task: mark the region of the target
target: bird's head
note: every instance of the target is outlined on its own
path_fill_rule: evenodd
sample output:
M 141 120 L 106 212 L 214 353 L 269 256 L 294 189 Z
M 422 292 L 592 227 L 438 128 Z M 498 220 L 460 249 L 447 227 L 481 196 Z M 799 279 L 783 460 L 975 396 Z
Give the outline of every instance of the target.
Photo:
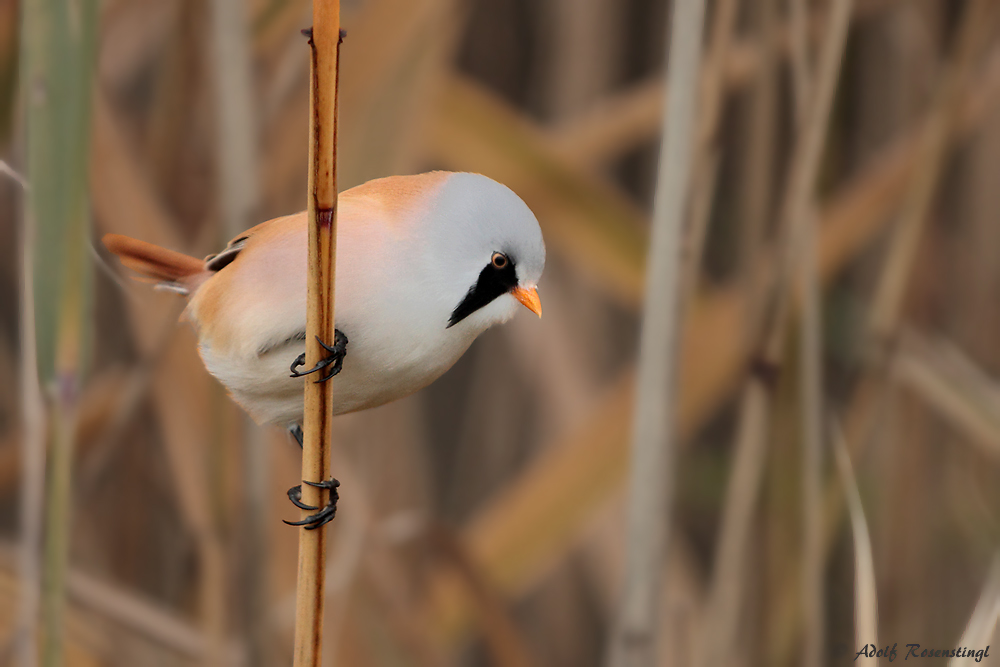
M 525 203 L 508 188 L 484 176 L 467 173 L 456 173 L 449 176 L 435 197 L 431 222 L 433 251 L 428 254 L 437 265 L 443 297 L 450 308 L 447 327 L 461 327 L 479 331 L 510 319 L 522 304 L 540 317 L 542 308 L 536 288 L 545 264 L 545 247 L 537 220 Z

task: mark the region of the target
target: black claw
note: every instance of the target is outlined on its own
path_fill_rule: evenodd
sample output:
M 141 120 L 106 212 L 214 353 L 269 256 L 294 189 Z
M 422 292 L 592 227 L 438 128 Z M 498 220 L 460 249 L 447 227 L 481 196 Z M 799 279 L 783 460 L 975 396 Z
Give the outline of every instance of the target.
M 333 346 L 329 346 L 316 336 L 317 342 L 331 355 L 320 360 L 309 371 L 299 372 L 297 369 L 305 364 L 305 353 L 300 354 L 293 362 L 290 367 L 291 377 L 296 378 L 305 376 L 319 371 L 331 365 L 330 371 L 324 376 L 322 374 L 317 383 L 325 382 L 337 375 L 342 369 L 343 361 L 346 355 L 347 338 L 340 330 L 335 330 L 335 341 Z
M 303 480 L 304 483 L 310 486 L 317 488 L 332 490 L 338 488 L 340 485 L 339 479 L 331 478 L 332 479 L 320 482 L 314 482 Z
M 287 525 L 294 526 L 304 526 L 306 530 L 314 530 L 327 524 L 335 518 L 336 506 L 328 506 L 317 513 L 297 522 L 284 521 Z
M 287 494 L 291 502 L 300 509 L 308 511 L 314 511 L 319 509 L 318 507 L 305 504 L 301 502 L 301 485 L 293 486 L 288 490 Z
M 314 514 L 310 515 L 299 521 L 292 521 L 282 520 L 289 526 L 304 526 L 308 530 L 314 530 L 332 521 L 335 516 L 337 503 L 339 496 L 336 489 L 340 486 L 340 481 L 332 479 L 319 482 L 302 481 L 306 484 L 317 488 L 328 489 L 330 493 L 328 504 Z M 313 511 L 319 508 L 306 505 L 301 502 L 301 486 L 289 488 L 288 497 L 295 506 L 306 511 Z

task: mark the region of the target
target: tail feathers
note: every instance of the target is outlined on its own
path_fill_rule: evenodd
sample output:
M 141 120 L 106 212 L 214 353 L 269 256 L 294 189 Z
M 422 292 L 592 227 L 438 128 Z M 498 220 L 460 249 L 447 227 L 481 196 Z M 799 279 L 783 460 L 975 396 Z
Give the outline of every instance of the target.
M 116 255 L 125 266 L 141 275 L 158 283 L 164 288 L 186 294 L 193 289 L 201 282 L 200 278 L 208 272 L 204 261 L 159 246 L 118 234 L 106 234 L 102 240 L 109 251 Z

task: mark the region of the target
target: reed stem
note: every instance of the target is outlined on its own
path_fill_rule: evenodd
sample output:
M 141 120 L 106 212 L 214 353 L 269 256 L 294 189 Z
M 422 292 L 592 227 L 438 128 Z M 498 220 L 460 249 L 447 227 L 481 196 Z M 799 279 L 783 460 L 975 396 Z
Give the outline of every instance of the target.
M 326 354 L 318 341 L 332 343 L 334 339 L 334 311 L 337 192 L 337 102 L 340 32 L 340 0 L 315 0 L 313 4 L 313 23 L 309 43 L 311 52 L 308 232 L 308 273 L 306 363 L 311 368 Z M 294 667 L 319 667 L 321 659 L 325 572 L 325 530 L 300 529 L 294 655 Z M 329 382 L 319 383 L 307 380 L 305 384 L 305 416 L 303 425 L 302 480 L 318 482 L 330 478 L 330 420 L 332 416 L 332 387 Z M 320 507 L 326 506 L 328 492 L 303 483 L 302 500 L 305 504 Z
M 613 667 L 656 665 L 661 579 L 669 523 L 676 422 L 676 384 L 680 313 L 682 233 L 692 169 L 693 138 L 697 131 L 696 110 L 705 4 L 703 0 L 680 0 L 673 5 L 668 66 L 670 90 L 663 123 L 664 134 L 649 249 L 636 404 L 633 422 L 631 481 L 627 534 L 628 550 L 624 596 L 610 644 L 607 664 Z

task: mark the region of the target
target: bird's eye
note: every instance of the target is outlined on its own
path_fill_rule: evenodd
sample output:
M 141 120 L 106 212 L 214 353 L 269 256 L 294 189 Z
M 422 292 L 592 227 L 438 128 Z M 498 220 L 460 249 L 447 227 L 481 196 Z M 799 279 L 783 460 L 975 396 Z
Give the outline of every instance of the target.
M 491 262 L 494 268 L 499 269 L 504 269 L 508 264 L 508 260 L 507 256 L 500 252 L 496 252 L 492 254 Z

